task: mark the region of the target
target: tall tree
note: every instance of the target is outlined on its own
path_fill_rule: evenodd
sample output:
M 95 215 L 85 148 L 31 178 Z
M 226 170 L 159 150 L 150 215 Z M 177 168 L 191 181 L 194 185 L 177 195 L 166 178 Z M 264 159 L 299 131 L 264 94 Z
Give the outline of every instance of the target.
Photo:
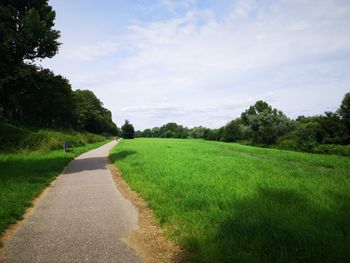
M 58 39 L 60 35 L 59 31 L 53 29 L 55 16 L 55 13 L 49 5 L 47 0 L 1 0 L 0 3 L 0 93 L 0 117 L 11 118 L 12 109 L 8 109 L 8 105 L 12 103 L 19 104 L 19 96 L 18 89 L 13 91 L 13 82 L 18 83 L 17 77 L 21 74 L 27 74 L 27 69 L 25 65 L 36 59 L 42 59 L 48 57 L 52 57 L 57 53 L 59 45 Z M 12 102 L 7 101 L 11 98 Z
M 135 137 L 135 133 L 133 125 L 127 120 L 125 120 L 125 122 L 121 128 L 122 132 L 122 135 L 124 139 L 133 139 Z
M 32 60 L 39 58 L 53 57 L 57 53 L 59 45 L 58 39 L 60 35 L 59 31 L 53 29 L 55 16 L 55 13 L 49 5 L 47 0 L 24 0 L 20 1 L 12 0 L 2 0 L 0 4 L 0 47 L 1 69 L 4 69 L 4 66 L 21 64 L 25 60 Z
M 223 130 L 221 138 L 222 141 L 231 142 L 239 140 L 241 137 L 240 123 L 240 119 L 235 119 L 226 124 L 223 128 Z
M 254 105 L 241 114 L 241 119 L 242 123 L 250 128 L 253 142 L 257 144 L 270 145 L 275 144 L 278 138 L 288 132 L 292 129 L 292 124 L 289 118 L 288 118 L 280 111 L 274 109 L 264 101 L 257 101 Z
M 81 90 L 77 89 L 79 90 L 74 91 L 74 98 L 76 106 L 76 117 L 77 121 L 76 126 L 77 129 L 84 130 L 96 133 L 100 133 L 105 132 L 115 134 L 117 134 L 117 126 L 113 123 L 111 113 L 110 111 L 103 107 L 103 103 L 98 99 L 92 91 L 88 90 Z
M 338 110 L 338 114 L 340 115 L 342 122 L 345 127 L 345 132 L 347 135 L 344 139 L 343 143 L 345 144 L 349 144 L 350 142 L 350 92 L 349 92 L 345 94 L 339 109 Z

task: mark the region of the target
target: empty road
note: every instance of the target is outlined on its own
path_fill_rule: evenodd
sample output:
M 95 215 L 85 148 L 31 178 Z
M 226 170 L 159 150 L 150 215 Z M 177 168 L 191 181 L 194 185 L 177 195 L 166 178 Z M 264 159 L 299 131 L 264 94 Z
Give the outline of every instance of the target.
M 120 239 L 128 235 L 130 231 L 137 227 L 138 219 L 137 212 L 130 202 L 123 197 L 116 187 L 111 174 L 107 167 L 109 150 L 118 142 L 114 141 L 101 147 L 83 154 L 72 161 L 49 189 L 47 195 L 37 203 L 30 215 L 23 220 L 12 234 L 5 241 L 3 249 L 3 257 L 2 262 L 10 263 L 24 262 L 28 263 L 35 262 L 122 262 L 142 262 L 133 249 L 127 247 Z

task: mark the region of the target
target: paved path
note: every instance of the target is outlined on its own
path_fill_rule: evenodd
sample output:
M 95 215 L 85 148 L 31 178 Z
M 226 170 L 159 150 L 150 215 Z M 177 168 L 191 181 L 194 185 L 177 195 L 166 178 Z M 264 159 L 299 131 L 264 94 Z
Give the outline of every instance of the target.
M 48 193 L 35 207 L 33 211 L 19 226 L 9 239 L 5 241 L 4 250 L 4 262 L 16 263 L 49 262 L 143 262 L 136 256 L 135 251 L 127 247 L 119 238 L 125 237 L 132 229 L 137 227 L 138 216 L 136 211 L 130 202 L 126 200 L 116 188 L 111 175 L 107 167 L 109 150 L 117 143 L 114 141 L 99 148 L 83 154 L 70 163 L 63 173 L 49 189 Z

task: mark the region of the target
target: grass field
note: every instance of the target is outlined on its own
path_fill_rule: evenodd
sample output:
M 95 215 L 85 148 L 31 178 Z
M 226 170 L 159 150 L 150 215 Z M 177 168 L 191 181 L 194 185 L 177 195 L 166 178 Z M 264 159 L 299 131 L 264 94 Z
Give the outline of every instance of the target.
M 102 145 L 108 141 L 103 141 L 74 148 L 68 153 L 64 153 L 63 150 L 46 152 L 29 152 L 6 154 L 0 152 L 0 236 L 8 225 L 14 223 L 21 218 L 26 208 L 30 206 L 34 197 L 41 193 L 46 186 L 55 178 L 72 159 L 84 152 Z
M 234 144 L 196 140 L 158 139 L 136 139 L 123 141 L 111 151 L 111 157 L 121 171 L 123 176 L 132 188 L 147 200 L 159 221 L 168 231 L 170 237 L 193 253 L 194 258 L 206 262 L 350 262 L 350 158 L 337 156 L 309 154 L 251 147 Z

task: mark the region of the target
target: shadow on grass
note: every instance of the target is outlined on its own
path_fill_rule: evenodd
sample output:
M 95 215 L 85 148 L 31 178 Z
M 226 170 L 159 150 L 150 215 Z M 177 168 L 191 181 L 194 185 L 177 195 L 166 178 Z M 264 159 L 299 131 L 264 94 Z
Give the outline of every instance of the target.
M 59 156 L 61 157 L 35 158 L 23 158 L 25 159 L 17 158 L 4 160 L 0 160 L 0 180 L 4 179 L 17 180 L 20 178 L 26 179 L 49 175 L 52 175 L 52 173 L 59 173 L 73 158 L 69 156 Z
M 290 190 L 286 191 L 271 189 L 261 188 L 254 198 L 242 200 L 233 205 L 231 216 L 227 218 L 218 226 L 216 234 L 211 239 L 202 241 L 201 249 L 195 241 L 189 245 L 193 250 L 198 252 L 210 262 L 350 262 L 350 195 L 334 195 L 333 200 L 337 205 L 333 206 L 333 210 L 320 208 L 300 194 Z
M 113 162 L 115 162 L 115 161 L 124 159 L 129 156 L 136 154 L 138 152 L 131 150 L 124 150 L 116 153 L 114 152 L 110 154 L 110 157 Z

